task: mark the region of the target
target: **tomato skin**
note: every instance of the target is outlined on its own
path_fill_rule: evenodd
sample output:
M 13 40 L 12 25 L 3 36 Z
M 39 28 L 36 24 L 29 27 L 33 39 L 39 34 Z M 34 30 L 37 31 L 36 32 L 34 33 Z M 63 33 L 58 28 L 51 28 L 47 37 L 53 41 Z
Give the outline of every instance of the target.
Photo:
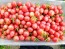
M 28 31 L 24 31 L 23 35 L 26 37 L 29 36 L 29 32 Z
M 7 25 L 8 25 L 12 22 L 11 21 L 9 18 L 5 18 L 4 20 Z
M 25 23 L 25 20 L 22 20 L 21 23 L 23 25 L 25 25 L 26 21 Z
M 48 26 L 46 26 L 45 29 L 45 31 L 49 31 L 50 27 Z
M 17 42 L 18 40 L 19 42 L 19 37 L 18 36 L 14 36 L 13 39 L 13 40 Z
M 24 16 L 22 15 L 18 15 L 18 19 L 21 20 L 25 19 L 24 18 Z
M 57 31 L 54 35 L 55 37 L 59 37 L 60 35 Z
M 8 25 L 4 25 L 3 28 L 5 31 L 8 27 Z
M 23 35 L 20 35 L 19 38 L 22 42 L 25 38 Z
M 27 12 L 23 15 L 27 16 L 30 16 L 30 12 Z
M 31 36 L 31 40 L 34 41 L 35 41 L 36 36 L 35 38 L 35 36 Z
M 30 12 L 34 12 L 35 11 L 34 7 L 30 7 Z
M 25 6 L 22 6 L 22 11 L 24 12 L 28 12 L 27 6 L 23 5 Z
M 19 29 L 19 31 L 18 31 L 21 36 L 24 32 L 24 30 L 23 29 Z
M 37 33 L 39 34 L 37 35 L 43 35 L 43 29 L 39 29 Z
M 17 3 L 18 6 L 22 6 L 22 3 L 20 2 Z
M 35 11 L 34 15 L 37 17 L 41 15 L 40 14 L 39 11 Z
M 43 19 L 45 22 L 48 21 L 48 17 L 46 15 Z
M 49 11 L 49 16 L 52 16 L 56 13 L 52 10 Z
M 9 4 L 8 2 L 7 7 L 11 9 L 12 8 L 12 4 L 10 2 Z
M 13 9 L 12 8 L 10 13 L 12 14 L 15 14 L 17 12 Z
M 33 36 L 37 36 L 37 31 L 35 29 L 33 32 Z
M 55 36 L 52 40 L 54 41 L 52 42 L 58 42 L 58 38 L 56 37 Z
M 6 18 L 8 18 L 9 14 L 9 12 L 4 12 L 5 19 Z
M 9 40 L 11 39 L 11 36 L 9 35 L 8 34 L 6 38 Z
M 4 24 L 4 19 L 0 19 L 0 24 Z
M 45 9 L 44 12 L 44 14 L 48 14 L 48 9 Z
M 53 29 L 50 29 L 49 32 L 52 36 L 55 32 Z
M 41 8 L 42 7 L 44 9 L 46 9 L 46 4 L 42 4 Z
M 10 30 L 14 30 L 14 26 L 13 25 L 9 25 L 8 28 Z
M 26 41 L 30 41 L 30 37 L 26 37 L 25 39 Z
M 32 23 L 32 27 L 33 29 L 37 29 L 37 27 L 38 27 L 36 23 L 34 23 L 33 25 Z
M 29 16 L 25 16 L 24 19 L 25 21 L 29 21 L 30 19 L 30 17 Z
M 15 22 L 15 24 L 19 25 L 20 24 L 20 20 L 18 19 L 16 19 Z
M 10 4 L 12 4 L 12 7 L 16 7 L 17 5 L 18 4 L 14 1 Z
M 27 22 L 26 24 L 29 28 L 31 26 L 31 22 Z
M 60 36 L 60 39 L 63 40 L 65 39 L 64 36 Z
M 15 35 L 15 31 L 11 31 L 10 34 L 11 38 L 12 37 Z
M 26 2 L 25 6 L 26 5 L 29 9 L 31 7 L 31 3 L 30 2 Z
M 37 37 L 40 41 L 44 41 L 45 40 L 42 36 L 38 35 Z
M 33 28 L 32 27 L 28 27 L 28 32 L 32 32 L 33 30 Z
M 53 39 L 54 37 L 54 35 L 50 35 L 50 38 Z

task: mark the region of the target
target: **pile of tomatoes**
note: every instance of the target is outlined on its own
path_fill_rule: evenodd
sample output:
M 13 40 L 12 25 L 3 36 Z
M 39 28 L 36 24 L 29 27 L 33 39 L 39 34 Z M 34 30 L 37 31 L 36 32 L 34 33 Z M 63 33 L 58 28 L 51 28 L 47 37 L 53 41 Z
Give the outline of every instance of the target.
M 58 42 L 60 40 L 64 40 L 64 33 L 63 33 L 65 29 L 65 23 L 63 21 L 63 17 L 64 19 L 63 15 L 63 11 L 61 6 L 60 5 L 54 6 L 56 5 L 50 5 L 44 4 L 40 5 L 31 3 L 32 2 L 27 2 L 24 4 L 21 3 L 23 2 L 18 2 L 12 1 L 14 2 L 8 3 L 5 5 L 1 5 L 0 8 L 0 37 L 4 39 L 5 38 L 9 40 L 12 39 L 15 41 L 44 41 L 51 42 L 49 41 Z

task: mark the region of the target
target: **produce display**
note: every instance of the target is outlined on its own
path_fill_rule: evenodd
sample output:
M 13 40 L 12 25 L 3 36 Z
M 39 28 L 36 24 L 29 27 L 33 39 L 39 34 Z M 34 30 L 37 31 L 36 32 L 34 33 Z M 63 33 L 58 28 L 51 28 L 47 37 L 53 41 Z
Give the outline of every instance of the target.
M 65 22 L 63 22 L 63 18 L 64 19 L 62 7 L 59 5 L 52 5 L 44 4 L 44 3 L 40 5 L 38 4 L 34 4 L 30 2 L 26 2 L 24 5 L 22 2 L 18 2 L 12 1 L 14 2 L 8 3 L 5 5 L 5 4 L 0 6 L 0 36 L 3 40 L 5 38 L 9 40 L 13 39 L 15 41 L 37 41 L 35 42 L 40 41 L 44 41 L 51 42 L 49 41 L 57 42 L 61 40 L 64 40 L 64 34 L 65 26 Z

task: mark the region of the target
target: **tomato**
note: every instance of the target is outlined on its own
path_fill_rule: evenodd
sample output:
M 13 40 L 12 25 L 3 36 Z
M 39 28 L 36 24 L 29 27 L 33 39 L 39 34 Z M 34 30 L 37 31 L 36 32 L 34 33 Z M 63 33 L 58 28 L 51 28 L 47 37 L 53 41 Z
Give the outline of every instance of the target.
M 21 10 L 19 10 L 18 14 L 23 14 L 23 11 Z
M 11 9 L 10 13 L 13 14 L 17 13 L 16 12 L 15 9 Z
M 32 32 L 33 30 L 33 28 L 32 27 L 28 27 L 28 32 Z
M 46 40 L 41 36 L 38 35 L 38 39 L 42 41 Z
M 26 21 L 25 23 L 25 20 L 22 20 L 21 23 L 23 25 L 25 25 Z
M 4 20 L 7 25 L 11 23 L 11 20 L 9 18 L 5 18 Z
M 23 6 L 22 7 L 22 11 L 24 12 L 28 12 L 28 10 L 26 5 L 25 5 Z
M 14 1 L 10 4 L 12 4 L 12 7 L 16 7 L 17 5 L 18 4 Z
M 58 42 L 58 38 L 56 37 L 55 36 L 52 40 L 54 41 L 52 42 Z
M 35 29 L 37 29 L 37 24 L 35 22 L 33 25 L 32 23 L 32 28 Z
M 8 27 L 8 25 L 4 25 L 3 28 L 5 31 Z
M 37 31 L 35 29 L 33 32 L 33 36 L 37 36 Z
M 8 28 L 10 30 L 14 30 L 14 26 L 13 25 L 9 25 Z
M 4 24 L 4 19 L 0 19 L 0 24 Z
M 48 17 L 46 15 L 43 19 L 45 22 L 48 21 Z
M 45 31 L 49 31 L 50 27 L 49 26 L 45 26 Z
M 23 29 L 19 29 L 18 31 L 21 36 L 24 32 L 24 30 Z
M 22 15 L 18 15 L 18 19 L 21 20 L 25 19 L 24 18 L 24 16 Z
M 9 14 L 8 12 L 4 12 L 5 19 L 6 18 L 8 18 Z
M 18 26 L 20 24 L 20 20 L 18 19 L 16 19 L 15 22 Z
M 31 40 L 34 41 L 35 41 L 36 36 L 35 38 L 35 36 L 31 36 Z
M 60 36 L 60 39 L 63 40 L 65 39 L 64 36 Z
M 52 29 L 49 29 L 49 32 L 51 35 L 55 33 L 56 32 Z
M 42 4 L 41 8 L 42 7 L 44 9 L 46 9 L 46 4 Z
M 23 15 L 28 16 L 31 14 L 29 12 L 24 12 L 26 13 Z
M 55 37 L 59 37 L 61 35 L 57 32 L 55 32 L 54 35 Z
M 24 31 L 23 35 L 27 37 L 28 35 L 29 37 L 29 32 L 28 31 Z
M 43 29 L 38 29 L 40 30 L 37 30 L 38 35 L 43 35 L 44 31 Z
M 41 14 L 45 11 L 44 10 L 43 8 L 40 8 L 40 12 Z
M 34 7 L 30 7 L 30 12 L 34 12 L 35 11 Z
M 25 38 L 23 35 L 20 35 L 19 38 L 22 42 Z
M 40 28 L 44 29 L 45 28 L 45 24 L 40 24 Z
M 25 39 L 26 41 L 30 41 L 30 37 L 26 37 Z
M 27 22 L 26 24 L 29 28 L 31 26 L 31 22 Z
M 5 37 L 9 40 L 12 38 L 10 37 L 12 36 L 8 35 Z
M 25 6 L 26 5 L 29 9 L 31 7 L 31 3 L 30 2 L 26 2 Z
M 48 9 L 45 9 L 44 12 L 44 14 L 48 14 Z
M 8 3 L 7 6 L 8 8 L 12 8 L 12 4 L 10 3 Z
M 22 3 L 20 2 L 17 3 L 18 6 L 22 6 Z
M 10 34 L 11 38 L 12 37 L 15 35 L 15 31 L 11 31 Z
M 25 21 L 29 21 L 30 19 L 30 17 L 29 16 L 25 16 L 24 19 Z
M 17 42 L 18 40 L 19 42 L 19 37 L 18 36 L 14 36 L 13 40 Z
M 34 15 L 37 17 L 40 16 L 40 12 L 39 11 L 35 11 Z
M 48 14 L 50 15 L 48 16 L 52 16 L 56 13 L 52 10 L 50 10 Z

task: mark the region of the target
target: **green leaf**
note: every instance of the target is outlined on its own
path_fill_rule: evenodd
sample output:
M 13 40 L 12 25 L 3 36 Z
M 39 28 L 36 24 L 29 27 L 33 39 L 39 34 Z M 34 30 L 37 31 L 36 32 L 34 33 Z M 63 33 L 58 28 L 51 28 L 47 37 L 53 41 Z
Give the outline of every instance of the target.
M 37 38 L 35 38 L 35 41 L 41 41 Z
M 36 16 L 32 16 L 31 19 L 31 20 L 36 21 L 38 20 Z
M 65 35 L 65 30 L 63 32 Z
M 18 29 L 20 28 L 16 28 L 16 31 L 20 30 Z
M 13 23 L 15 22 L 14 18 L 11 19 Z

